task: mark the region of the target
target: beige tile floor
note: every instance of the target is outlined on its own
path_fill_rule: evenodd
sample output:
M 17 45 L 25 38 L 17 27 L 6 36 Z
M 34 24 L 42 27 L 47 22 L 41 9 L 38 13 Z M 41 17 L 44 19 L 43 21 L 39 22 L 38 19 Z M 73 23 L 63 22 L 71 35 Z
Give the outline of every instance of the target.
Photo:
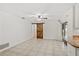
M 16 46 L 6 50 L 0 53 L 0 56 L 63 56 L 64 55 L 65 56 L 66 55 L 65 52 L 63 44 L 63 42 L 54 40 L 46 39 L 42 39 L 44 40 L 40 39 L 36 40 L 38 39 L 30 39 L 32 40 L 28 40 Z

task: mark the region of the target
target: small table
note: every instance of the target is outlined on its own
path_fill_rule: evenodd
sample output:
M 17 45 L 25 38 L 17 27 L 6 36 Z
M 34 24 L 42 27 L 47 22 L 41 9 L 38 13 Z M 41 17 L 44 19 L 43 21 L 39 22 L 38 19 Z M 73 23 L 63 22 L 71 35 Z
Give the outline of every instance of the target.
M 77 57 L 77 49 L 79 49 L 79 36 L 78 35 L 74 35 L 73 37 L 74 38 L 67 41 L 70 45 L 71 45 L 76 48 L 75 50 L 75 54 Z

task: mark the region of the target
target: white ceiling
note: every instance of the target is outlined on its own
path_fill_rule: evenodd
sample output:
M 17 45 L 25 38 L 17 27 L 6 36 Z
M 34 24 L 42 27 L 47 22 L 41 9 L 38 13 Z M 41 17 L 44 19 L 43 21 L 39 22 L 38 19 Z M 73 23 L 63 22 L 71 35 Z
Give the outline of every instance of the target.
M 0 6 L 0 11 L 7 13 L 14 14 L 12 15 L 19 16 L 26 16 L 39 13 L 43 13 L 47 14 L 51 16 L 62 16 L 68 9 L 72 8 L 73 4 L 74 3 L 3 3 L 5 4 L 1 3 Z

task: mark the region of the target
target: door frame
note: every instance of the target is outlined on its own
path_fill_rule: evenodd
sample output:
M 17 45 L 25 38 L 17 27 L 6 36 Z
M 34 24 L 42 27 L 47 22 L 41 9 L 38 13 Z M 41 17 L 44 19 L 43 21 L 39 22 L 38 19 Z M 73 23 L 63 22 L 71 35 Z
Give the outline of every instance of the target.
M 31 23 L 36 25 L 36 26 L 37 27 L 37 25 L 38 24 L 43 24 L 43 40 L 44 38 L 44 24 L 46 24 L 42 22 L 42 23 Z M 39 39 L 37 37 L 37 33 L 36 31 L 35 34 L 36 32 L 36 37 L 35 35 L 36 39 Z M 35 28 L 36 30 L 37 31 L 37 29 L 38 28 Z

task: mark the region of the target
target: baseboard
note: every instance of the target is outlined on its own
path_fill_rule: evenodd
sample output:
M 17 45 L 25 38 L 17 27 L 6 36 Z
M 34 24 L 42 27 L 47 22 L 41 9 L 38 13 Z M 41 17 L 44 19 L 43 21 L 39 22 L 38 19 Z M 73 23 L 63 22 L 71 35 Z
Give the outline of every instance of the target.
M 62 40 L 56 39 L 48 39 L 51 40 L 58 41 L 62 42 Z M 45 39 L 49 40 L 46 38 L 45 38 Z
M 0 50 L 0 52 L 2 52 L 6 50 L 14 47 L 28 40 L 31 40 L 29 39 L 26 40 L 26 39 L 22 41 L 16 44 L 17 45 L 10 46 L 6 48 Z
M 4 49 L 5 48 L 9 47 L 9 42 L 5 43 L 0 45 L 0 50 Z

